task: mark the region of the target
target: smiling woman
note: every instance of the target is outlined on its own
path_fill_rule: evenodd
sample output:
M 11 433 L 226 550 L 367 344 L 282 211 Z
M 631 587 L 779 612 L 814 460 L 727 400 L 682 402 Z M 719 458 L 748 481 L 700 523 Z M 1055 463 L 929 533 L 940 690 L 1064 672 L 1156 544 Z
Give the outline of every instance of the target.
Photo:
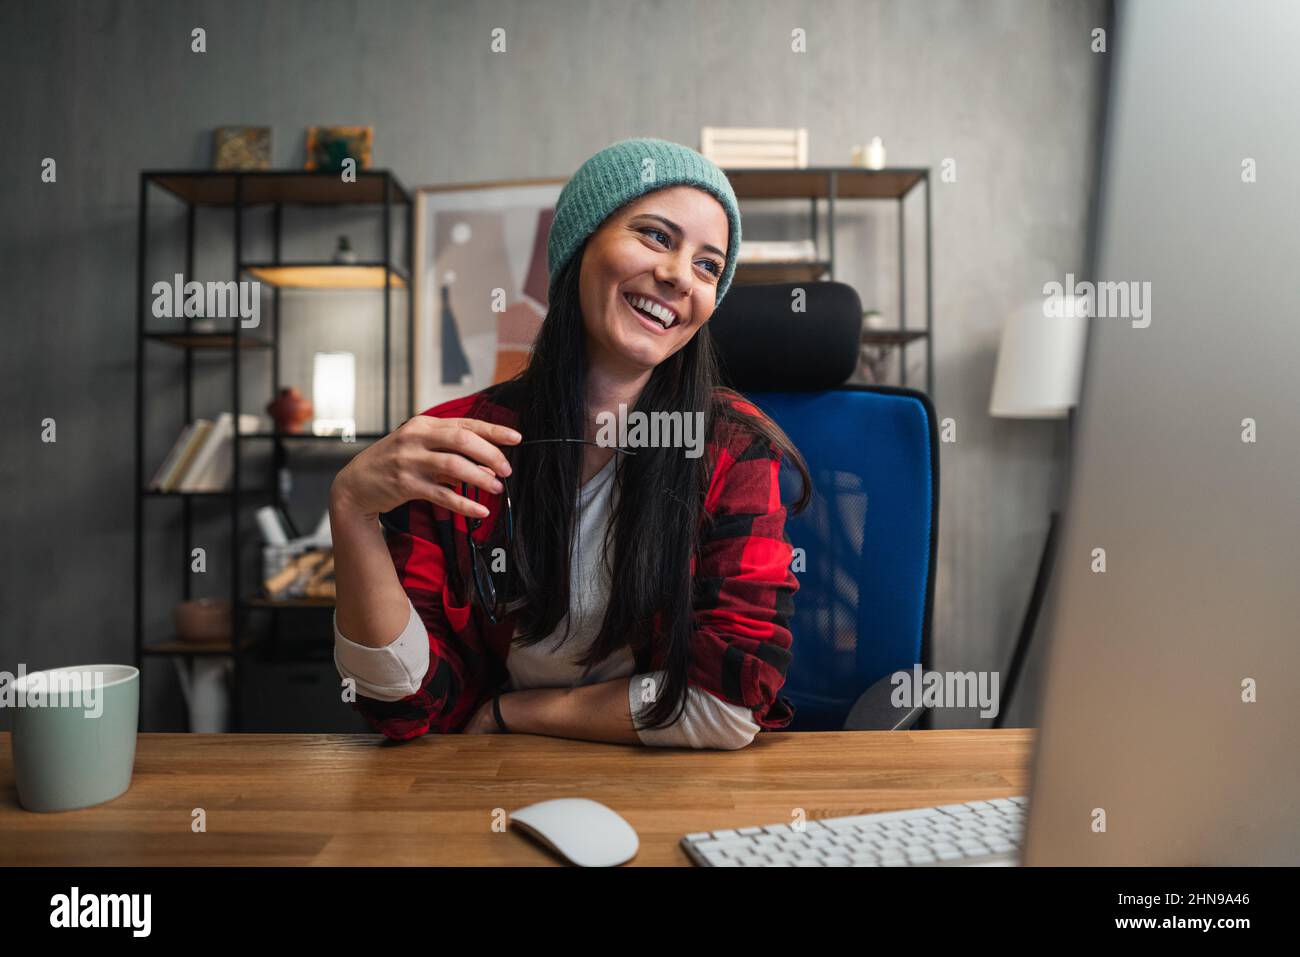
M 722 387 L 707 325 L 732 280 L 740 237 L 739 210 L 724 172 L 694 150 L 661 140 L 635 139 L 614 144 L 586 161 L 560 194 L 549 239 L 550 304 L 527 367 L 513 379 L 429 410 L 354 458 L 337 477 L 330 497 L 337 581 L 336 663 L 359 691 L 354 705 L 378 730 L 397 740 L 435 731 L 516 731 L 616 742 L 732 749 L 746 746 L 760 729 L 788 726 L 794 709 L 779 693 L 791 658 L 794 576 L 777 473 L 785 459 L 800 473 L 804 487 L 793 511 L 806 506 L 811 485 L 803 459 L 778 427 L 737 393 Z M 703 422 L 704 456 L 675 442 L 646 445 L 624 431 L 633 448 L 612 449 L 603 422 L 630 409 L 644 417 L 673 416 Z M 507 612 L 495 626 L 487 619 L 471 560 L 475 553 L 494 556 L 487 586 Z M 463 482 L 475 487 L 474 502 L 454 492 Z
M 629 378 L 645 375 L 688 343 L 714 312 L 725 261 L 710 251 L 727 244 L 728 222 L 722 206 L 699 189 L 674 185 L 635 199 L 609 217 L 585 243 L 580 276 L 580 303 L 592 352 L 588 357 L 599 370 Z M 652 333 L 648 339 L 641 330 Z

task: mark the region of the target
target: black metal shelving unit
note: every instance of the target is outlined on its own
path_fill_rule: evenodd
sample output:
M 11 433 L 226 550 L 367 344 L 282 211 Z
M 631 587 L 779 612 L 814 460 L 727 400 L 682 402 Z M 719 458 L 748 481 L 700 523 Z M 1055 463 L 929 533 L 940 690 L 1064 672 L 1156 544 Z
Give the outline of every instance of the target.
M 138 225 L 134 555 L 134 642 L 136 666 L 141 669 L 145 656 L 229 656 L 234 660 L 230 714 L 234 731 L 241 729 L 241 681 L 246 657 L 259 643 L 244 623 L 249 610 L 271 610 L 271 641 L 277 636 L 279 611 L 332 607 L 332 602 L 300 599 L 277 601 L 241 594 L 240 509 L 250 501 L 284 506 L 277 477 L 287 463 L 290 449 L 322 441 L 353 452 L 365 442 L 385 436 L 392 428 L 392 344 L 393 292 L 406 291 L 407 416 L 414 407 L 414 299 L 411 282 L 413 231 L 413 199 L 389 170 L 360 170 L 346 183 L 338 172 L 278 171 L 145 171 L 140 174 Z M 383 431 L 355 434 L 355 444 L 334 437 L 300 434 L 239 432 L 241 363 L 246 357 L 261 354 L 271 358 L 271 398 L 280 388 L 280 293 L 300 289 L 322 290 L 334 288 L 383 291 Z M 150 189 L 160 190 L 185 204 L 185 281 L 194 278 L 196 215 L 199 209 L 226 209 L 233 214 L 233 277 L 236 282 L 252 277 L 272 287 L 272 332 L 245 333 L 236 317 L 223 332 L 182 330 L 154 331 L 146 329 Z M 193 421 L 194 352 L 229 357 L 231 372 L 231 412 L 234 419 L 233 469 L 229 490 L 215 492 L 161 492 L 145 489 L 145 371 L 149 343 L 184 350 L 184 394 L 181 425 Z M 230 594 L 233 641 L 222 646 L 203 646 L 174 639 L 146 643 L 144 633 L 144 511 L 151 500 L 179 499 L 182 510 L 182 601 L 193 597 L 189 569 L 195 502 L 209 499 L 226 503 L 230 518 Z M 350 264 L 281 261 L 283 210 L 298 207 L 344 207 L 373 209 L 382 216 L 382 258 Z M 270 207 L 273 257 L 269 262 L 244 260 L 245 211 Z M 271 467 L 265 488 L 241 489 L 241 446 L 249 441 L 272 443 Z M 404 223 L 403 266 L 394 258 L 393 222 Z
M 863 330 L 862 344 L 898 346 L 900 386 L 907 386 L 906 346 L 919 342 L 926 343 L 926 393 L 934 398 L 933 351 L 933 299 L 930 168 L 926 167 L 900 167 L 875 170 L 858 167 L 803 167 L 795 168 L 725 168 L 738 200 L 775 200 L 808 199 L 810 204 L 810 230 L 816 252 L 815 261 L 744 263 L 737 266 L 735 282 L 765 283 L 833 280 L 835 275 L 835 221 L 837 200 L 895 201 L 898 215 L 899 283 L 899 327 L 893 330 Z M 921 185 L 923 189 L 925 232 L 925 322 L 922 328 L 907 328 L 906 245 L 904 202 Z M 819 227 L 821 201 L 826 202 L 826 257 L 822 257 L 822 240 Z

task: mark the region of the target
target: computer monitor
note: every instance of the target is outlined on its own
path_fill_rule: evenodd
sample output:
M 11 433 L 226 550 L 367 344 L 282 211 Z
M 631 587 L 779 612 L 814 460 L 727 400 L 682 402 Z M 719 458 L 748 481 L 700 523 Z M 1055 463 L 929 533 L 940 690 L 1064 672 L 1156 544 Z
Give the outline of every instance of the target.
M 1035 865 L 1260 865 L 1300 863 L 1300 473 L 1300 187 L 1300 126 L 1291 120 L 1300 80 L 1294 57 L 1300 6 L 1286 2 L 1193 5 L 1121 2 L 1108 42 L 1112 65 L 1092 279 L 1133 285 L 1126 316 L 1117 286 L 1094 304 L 1060 545 L 1045 617 L 1046 662 L 1024 863 Z

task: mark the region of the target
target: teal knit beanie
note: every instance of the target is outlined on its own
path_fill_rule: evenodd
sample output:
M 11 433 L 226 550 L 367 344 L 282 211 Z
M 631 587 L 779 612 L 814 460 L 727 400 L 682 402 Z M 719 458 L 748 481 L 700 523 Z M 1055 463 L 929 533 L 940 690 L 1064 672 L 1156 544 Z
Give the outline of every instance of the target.
M 550 275 L 550 296 L 553 302 L 555 284 L 561 270 L 587 238 L 611 214 L 630 201 L 655 190 L 680 185 L 693 186 L 714 195 L 725 211 L 730 226 L 725 266 L 717 286 L 715 305 L 720 304 L 732 280 L 741 238 L 741 224 L 737 200 L 725 173 L 714 163 L 695 150 L 680 144 L 653 138 L 633 138 L 614 143 L 587 159 L 563 188 L 557 201 L 548 241 L 548 264 Z

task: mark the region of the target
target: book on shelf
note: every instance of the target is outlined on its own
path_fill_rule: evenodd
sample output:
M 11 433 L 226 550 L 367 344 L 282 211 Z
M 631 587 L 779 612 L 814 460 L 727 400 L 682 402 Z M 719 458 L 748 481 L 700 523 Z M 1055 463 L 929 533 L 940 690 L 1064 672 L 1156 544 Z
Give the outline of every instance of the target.
M 181 492 L 220 491 L 229 477 L 229 468 L 233 460 L 226 451 L 232 439 L 231 414 L 223 412 L 218 417 L 203 444 L 198 450 L 178 487 Z
M 233 467 L 233 416 L 229 413 L 221 413 L 215 421 L 199 417 L 185 426 L 149 484 L 150 491 L 174 492 L 223 491 L 229 484 Z M 240 415 L 240 434 L 246 434 L 258 431 L 261 420 L 254 414 L 245 413 Z
M 200 418 L 185 427 L 180 437 L 152 482 L 149 488 L 165 492 L 175 491 L 181 477 L 185 474 L 193 460 L 195 453 L 204 442 L 213 425 L 210 420 Z
M 184 428 L 155 473 L 147 486 L 151 490 L 161 490 L 165 479 L 175 467 L 177 462 L 191 442 L 198 423 L 188 423 Z

